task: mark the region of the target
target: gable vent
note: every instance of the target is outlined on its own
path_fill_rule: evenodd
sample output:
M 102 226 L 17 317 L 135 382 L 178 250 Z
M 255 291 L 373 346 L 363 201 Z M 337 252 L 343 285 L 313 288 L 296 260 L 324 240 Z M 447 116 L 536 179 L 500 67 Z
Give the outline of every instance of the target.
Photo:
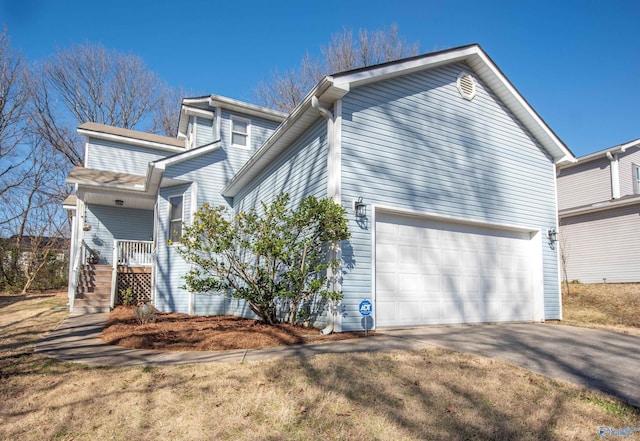
M 468 100 L 472 100 L 476 94 L 476 81 L 474 77 L 470 74 L 466 72 L 461 72 L 457 78 L 457 87 L 462 97 Z

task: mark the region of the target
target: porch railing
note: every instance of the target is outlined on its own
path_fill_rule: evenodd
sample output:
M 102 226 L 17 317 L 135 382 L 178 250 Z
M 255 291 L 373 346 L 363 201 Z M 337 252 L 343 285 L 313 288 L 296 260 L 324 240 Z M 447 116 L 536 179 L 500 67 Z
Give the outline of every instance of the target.
M 116 259 L 117 265 L 126 266 L 152 266 L 153 241 L 138 241 L 116 240 L 115 245 Z

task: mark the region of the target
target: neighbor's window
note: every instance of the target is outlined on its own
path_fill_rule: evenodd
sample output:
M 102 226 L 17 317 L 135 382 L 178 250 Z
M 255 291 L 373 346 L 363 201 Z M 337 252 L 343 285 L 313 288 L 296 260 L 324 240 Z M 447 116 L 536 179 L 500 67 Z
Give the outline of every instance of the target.
M 182 233 L 183 207 L 183 196 L 175 196 L 169 198 L 170 207 L 169 238 L 170 242 L 177 242 L 180 240 Z
M 249 147 L 249 140 L 250 122 L 249 120 L 235 117 L 231 117 L 231 144 L 234 146 Z
M 634 193 L 636 194 L 640 194 L 640 165 L 633 164 L 633 168 L 634 188 Z

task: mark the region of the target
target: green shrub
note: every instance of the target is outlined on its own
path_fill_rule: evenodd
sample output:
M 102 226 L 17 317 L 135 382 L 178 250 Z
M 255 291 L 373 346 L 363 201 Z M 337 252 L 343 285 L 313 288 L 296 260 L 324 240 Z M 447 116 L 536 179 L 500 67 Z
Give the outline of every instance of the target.
M 120 295 L 120 299 L 123 306 L 131 306 L 134 304 L 134 300 L 133 291 L 131 287 L 124 289 L 119 290 Z

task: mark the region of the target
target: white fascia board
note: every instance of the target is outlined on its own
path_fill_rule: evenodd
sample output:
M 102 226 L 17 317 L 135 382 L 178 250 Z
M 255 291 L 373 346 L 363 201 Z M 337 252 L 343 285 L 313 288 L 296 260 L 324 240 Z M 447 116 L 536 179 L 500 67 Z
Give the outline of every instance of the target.
M 576 164 L 579 163 L 581 164 L 592 160 L 599 159 L 607 155 L 607 153 L 613 154 L 618 152 L 623 153 L 628 149 L 637 145 L 640 145 L 640 139 L 635 139 L 635 140 L 619 145 L 615 146 L 605 149 L 594 152 L 581 157 L 577 158 Z M 570 165 L 561 166 L 562 169 L 574 164 L 568 164 Z
M 603 211 L 610 209 L 633 205 L 640 204 L 640 194 L 638 197 L 623 199 L 618 199 L 611 201 L 601 202 L 592 204 L 591 206 L 572 209 L 567 209 L 559 211 L 559 218 L 562 219 L 569 217 Z
M 119 142 L 124 142 L 128 144 L 139 146 L 152 148 L 160 150 L 178 153 L 184 151 L 184 148 L 172 146 L 165 144 L 159 143 L 118 135 L 103 133 L 90 130 L 78 129 L 78 134 L 86 136 L 90 138 L 101 139 Z
M 175 155 L 150 163 L 153 168 L 156 168 L 161 170 L 165 170 L 166 166 L 172 165 L 209 152 L 214 151 L 221 147 L 221 142 L 218 140 L 210 144 L 185 151 L 179 154 Z
M 428 68 L 433 68 L 445 64 L 449 64 L 453 62 L 462 61 L 469 56 L 476 53 L 480 50 L 478 46 L 473 46 L 444 52 L 433 55 L 426 54 L 425 56 L 411 59 L 405 61 L 377 67 L 366 68 L 360 71 L 335 76 L 333 84 L 337 87 L 357 87 L 368 83 L 375 82 L 403 75 Z
M 111 189 L 116 190 L 135 192 L 146 192 L 146 186 L 131 186 L 115 184 L 101 183 L 97 183 L 93 181 L 87 181 L 79 179 L 67 178 L 66 181 L 69 184 L 75 184 L 81 186 L 95 188 Z
M 210 97 L 211 96 L 206 96 L 191 98 L 183 98 L 182 100 L 182 104 L 187 104 L 185 105 L 194 104 L 208 104 Z
M 285 113 L 259 106 L 247 103 L 233 99 L 213 94 L 209 97 L 208 104 L 212 107 L 219 107 L 245 114 L 276 122 L 282 122 L 288 115 Z
M 193 107 L 190 107 L 183 105 L 181 110 L 184 114 L 188 115 L 197 116 L 209 119 L 213 119 L 214 115 L 214 113 L 215 112 L 206 110 Z

